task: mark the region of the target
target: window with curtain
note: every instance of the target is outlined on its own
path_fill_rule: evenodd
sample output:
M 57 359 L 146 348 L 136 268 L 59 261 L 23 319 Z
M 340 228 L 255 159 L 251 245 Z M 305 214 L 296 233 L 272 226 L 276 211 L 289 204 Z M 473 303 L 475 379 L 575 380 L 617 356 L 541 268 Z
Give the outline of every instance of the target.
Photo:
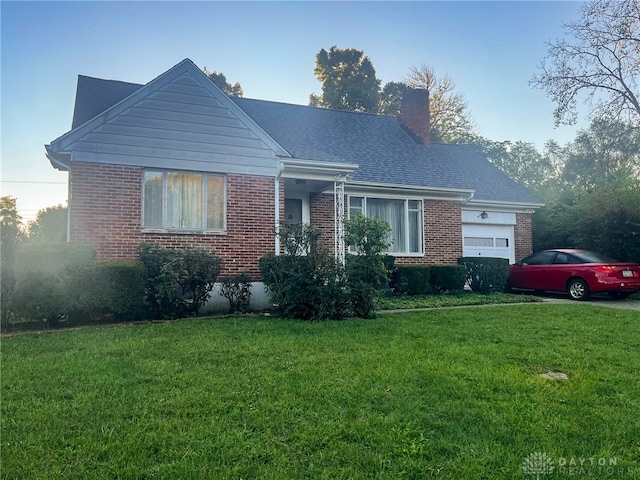
M 388 253 L 407 253 L 416 254 L 423 253 L 423 233 L 422 200 L 380 198 L 349 196 L 349 215 L 361 213 L 368 217 L 375 217 L 387 222 L 391 228 Z
M 144 174 L 143 197 L 143 227 L 173 230 L 224 230 L 224 218 L 225 180 L 223 176 L 188 172 L 168 172 L 149 170 L 145 170 Z

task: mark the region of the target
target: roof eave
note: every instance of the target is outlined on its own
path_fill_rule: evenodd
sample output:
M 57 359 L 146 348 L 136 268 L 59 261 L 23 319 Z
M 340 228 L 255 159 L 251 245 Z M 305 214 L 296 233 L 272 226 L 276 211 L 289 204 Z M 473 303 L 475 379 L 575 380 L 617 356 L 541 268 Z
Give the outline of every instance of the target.
M 467 206 L 488 211 L 509 211 L 519 213 L 534 213 L 536 209 L 543 207 L 546 204 L 539 202 L 526 202 L 504 201 L 497 201 L 477 199 L 473 199 L 467 203 Z
M 348 181 L 346 187 L 350 193 L 364 193 L 375 192 L 386 195 L 391 194 L 416 195 L 423 198 L 456 201 L 463 203 L 467 203 L 474 197 L 475 189 L 463 189 L 440 187 L 407 185 L 401 184 L 375 183 L 360 181 Z
M 46 152 L 46 156 L 49 161 L 54 168 L 61 171 L 70 171 L 71 155 L 66 153 L 55 152 L 51 144 L 45 145 Z

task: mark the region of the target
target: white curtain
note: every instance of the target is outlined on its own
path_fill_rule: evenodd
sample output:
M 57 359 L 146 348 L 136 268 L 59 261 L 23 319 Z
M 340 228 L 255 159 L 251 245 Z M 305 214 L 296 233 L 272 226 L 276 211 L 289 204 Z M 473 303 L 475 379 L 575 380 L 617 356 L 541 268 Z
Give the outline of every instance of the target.
M 203 176 L 199 174 L 181 173 L 167 173 L 167 228 L 180 229 L 202 229 L 203 211 L 202 213 L 203 197 Z
M 224 229 L 224 181 L 223 177 L 213 176 L 208 176 L 207 181 L 207 228 L 212 229 Z
M 405 204 L 404 200 L 367 198 L 367 215 L 370 217 L 376 217 L 390 224 L 391 230 L 391 234 L 389 240 L 391 244 L 388 251 L 391 252 L 407 252 L 407 244 L 405 222 Z
M 144 175 L 144 209 L 143 214 L 145 227 L 162 227 L 163 181 L 163 176 L 162 172 L 158 172 L 146 171 Z

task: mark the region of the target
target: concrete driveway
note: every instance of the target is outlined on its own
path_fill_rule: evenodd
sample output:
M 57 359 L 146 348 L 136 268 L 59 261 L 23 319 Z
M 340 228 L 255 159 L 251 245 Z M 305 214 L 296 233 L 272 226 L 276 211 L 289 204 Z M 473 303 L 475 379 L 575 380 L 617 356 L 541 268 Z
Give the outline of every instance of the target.
M 565 296 L 557 294 L 541 294 L 537 297 L 546 302 L 553 303 L 584 304 L 604 307 L 634 310 L 640 311 L 640 300 L 631 299 L 615 300 L 605 296 L 593 296 L 587 301 L 579 301 L 579 302 L 571 300 Z

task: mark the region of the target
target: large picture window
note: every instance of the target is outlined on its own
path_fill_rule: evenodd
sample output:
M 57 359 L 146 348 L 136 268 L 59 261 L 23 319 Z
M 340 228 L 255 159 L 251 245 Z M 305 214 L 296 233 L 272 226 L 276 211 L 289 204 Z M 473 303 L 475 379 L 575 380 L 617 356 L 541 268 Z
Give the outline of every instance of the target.
M 391 229 L 389 253 L 404 253 L 419 254 L 423 253 L 423 231 L 422 200 L 398 199 L 349 196 L 349 216 L 360 213 L 368 217 L 376 217 L 388 223 Z
M 223 230 L 225 215 L 225 180 L 223 176 L 188 172 L 174 172 L 145 170 L 144 175 L 143 198 L 143 227 L 173 230 Z

